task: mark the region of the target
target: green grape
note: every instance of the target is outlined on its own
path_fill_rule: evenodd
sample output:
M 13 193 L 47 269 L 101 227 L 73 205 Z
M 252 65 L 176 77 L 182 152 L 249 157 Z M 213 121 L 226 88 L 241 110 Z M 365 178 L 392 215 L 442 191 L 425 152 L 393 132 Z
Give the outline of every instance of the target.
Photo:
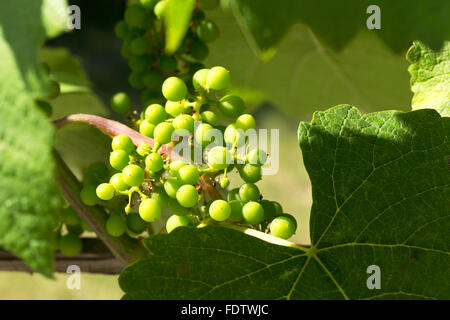
M 171 123 L 163 122 L 158 124 L 157 124 L 154 130 L 153 137 L 154 135 L 154 139 L 157 143 L 164 144 L 168 143 L 171 141 L 173 132 L 174 132 L 174 128 Z
M 220 2 L 220 0 L 199 0 L 200 5 L 203 9 L 207 10 L 211 10 L 215 9 L 219 6 Z
M 218 122 L 218 120 L 217 116 L 214 112 L 210 111 L 206 110 L 208 111 L 204 111 L 200 114 L 202 121 L 203 121 L 211 125 L 212 126 L 217 126 Z
M 118 38 L 124 39 L 128 33 L 128 27 L 125 21 L 119 21 L 115 26 L 114 30 L 115 34 Z
M 140 72 L 132 71 L 129 76 L 128 79 L 128 81 L 133 88 L 140 89 L 144 87 L 143 80 L 143 74 Z
M 49 82 L 49 93 L 47 97 L 46 98 L 50 100 L 54 99 L 60 95 L 60 85 L 57 81 L 51 80 Z
M 219 30 L 217 26 L 214 22 L 210 21 L 203 20 L 197 25 L 196 29 L 196 33 L 199 39 L 200 39 L 205 42 L 211 42 L 217 39 L 219 35 Z
M 35 103 L 39 110 L 41 110 L 47 117 L 51 117 L 53 110 L 52 106 L 48 102 L 40 100 L 36 100 Z
M 152 70 L 145 72 L 145 73 L 142 77 L 142 81 L 145 86 L 151 89 L 155 90 L 159 90 L 161 87 L 163 82 L 163 78 L 160 73 L 156 70 Z
M 189 74 L 191 74 L 193 76 L 198 70 L 203 69 L 205 68 L 204 64 L 203 64 L 199 62 L 194 62 L 189 65 Z
M 166 180 L 164 184 L 164 189 L 169 197 L 175 199 L 176 197 L 177 190 L 182 186 L 182 182 L 180 181 L 176 178 L 170 178 Z
M 71 207 L 70 206 L 66 208 L 65 208 L 63 212 L 62 213 L 62 222 L 68 226 L 75 226 L 80 224 L 81 222 L 81 220 L 79 216 L 75 210 Z
M 246 222 L 252 225 L 259 224 L 264 218 L 264 210 L 262 206 L 262 205 L 257 202 L 253 201 L 249 201 L 243 206 L 242 210 L 242 214 Z
M 294 234 L 297 229 L 297 222 L 296 218 L 292 215 L 285 213 L 283 213 L 278 216 L 277 215 L 277 219 L 279 217 L 284 217 L 289 219 L 293 222 L 294 226 Z
M 124 92 L 119 92 L 115 94 L 111 98 L 110 102 L 111 108 L 116 112 L 120 114 L 124 114 L 128 112 L 130 109 L 131 105 L 131 101 L 128 95 Z
M 196 184 L 200 176 L 200 173 L 197 167 L 189 164 L 190 165 L 185 165 L 180 168 L 177 175 L 183 184 L 187 184 L 192 185 Z
M 144 157 L 151 153 L 152 151 L 152 149 L 150 145 L 146 144 L 141 144 L 136 148 L 136 152 L 141 156 Z
M 123 150 L 118 149 L 110 153 L 109 161 L 111 166 L 115 169 L 118 170 L 122 170 L 128 165 L 129 161 L 129 154 Z
M 272 201 L 273 204 L 275 208 L 276 212 L 276 216 L 278 216 L 282 214 L 283 213 L 283 209 L 280 203 L 276 202 L 277 201 Z
M 130 26 L 133 27 L 141 27 L 145 22 L 146 18 L 146 14 L 144 9 L 138 5 L 131 5 L 126 8 L 124 15 L 125 22 Z
M 227 196 L 227 200 L 229 201 L 236 200 L 241 200 L 239 194 L 239 188 L 235 188 L 231 190 L 230 190 Z
M 97 196 L 99 199 L 107 201 L 112 199 L 113 198 L 115 194 L 115 190 L 114 186 L 108 183 L 102 183 L 96 188 L 96 192 Z
M 224 134 L 224 139 L 225 143 L 230 144 L 236 144 L 237 147 L 240 147 L 244 145 L 245 141 L 245 136 L 244 132 L 240 129 L 236 128 L 235 124 L 231 124 L 226 127 Z
M 60 251 L 63 255 L 71 257 L 71 256 L 75 256 L 81 253 L 83 246 L 82 240 L 75 234 L 73 233 L 69 233 L 65 235 L 61 237 L 60 237 L 58 246 Z
M 194 39 L 191 44 L 190 49 L 191 56 L 196 60 L 200 60 L 199 61 L 203 60 L 207 58 L 209 54 L 209 49 L 207 45 L 202 41 L 198 39 Z
M 152 190 L 151 198 L 159 202 L 161 208 L 166 207 L 169 200 L 169 198 L 168 196 L 163 188 L 154 186 Z
M 160 59 L 159 68 L 161 72 L 166 73 L 172 72 L 176 70 L 177 66 L 177 60 L 172 56 L 162 56 Z
M 221 222 L 226 220 L 230 217 L 231 213 L 231 208 L 227 201 L 221 200 L 216 200 L 211 203 L 211 204 L 209 208 L 209 214 L 213 220 L 215 220 Z
M 116 173 L 110 178 L 109 182 L 114 188 L 117 192 L 129 190 L 129 186 L 124 182 L 123 178 L 122 173 Z
M 162 86 L 162 92 L 164 96 L 167 100 L 174 101 L 180 101 L 184 99 L 186 97 L 187 93 L 187 89 L 186 85 L 183 80 L 177 77 L 168 77 L 164 82 Z
M 128 60 L 129 65 L 132 70 L 135 71 L 139 71 L 137 72 L 143 71 L 146 69 L 148 64 L 147 57 L 140 55 L 132 55 Z
M 145 160 L 145 165 L 147 169 L 153 172 L 157 172 L 163 169 L 164 162 L 161 156 L 157 153 L 153 152 L 148 155 Z
M 139 0 L 140 5 L 144 8 L 148 10 L 153 10 L 153 9 L 158 2 L 160 0 Z
M 112 145 L 112 150 L 123 150 L 129 154 L 134 150 L 134 145 L 132 141 L 129 136 L 122 134 L 120 134 L 116 136 L 112 139 L 111 147 Z
M 154 7 L 154 14 L 160 19 L 161 19 L 164 13 L 165 8 L 167 3 L 165 0 L 160 0 Z
M 230 221 L 235 222 L 239 222 L 243 220 L 244 218 L 242 213 L 243 203 L 239 200 L 233 200 L 228 202 L 231 208 L 231 213 L 229 219 Z
M 98 203 L 98 199 L 96 193 L 96 187 L 92 185 L 88 185 L 84 187 L 83 187 L 80 193 L 80 198 L 83 203 L 88 206 L 93 206 L 97 204 Z
M 266 221 L 270 221 L 274 219 L 277 215 L 277 213 L 276 208 L 273 201 L 265 200 L 261 200 L 260 203 L 262 206 L 264 210 L 264 218 Z
M 194 89 L 198 91 L 202 89 L 206 89 L 206 78 L 208 75 L 208 73 L 209 69 L 200 69 L 195 72 L 193 77 L 192 78 L 192 84 L 194 87 Z
M 253 183 L 246 183 L 240 186 L 239 193 L 240 199 L 245 202 L 252 201 L 258 201 L 260 196 L 260 192 L 257 186 Z
M 144 55 L 146 52 L 148 47 L 147 43 L 145 39 L 141 37 L 136 37 L 138 38 L 133 39 L 130 45 L 130 52 L 135 55 L 140 56 Z
M 43 71 L 45 75 L 50 75 L 51 72 L 50 67 L 48 63 L 41 63 L 42 71 Z
M 141 121 L 141 122 L 139 125 L 139 132 L 143 135 L 152 138 L 154 137 L 155 124 L 154 124 L 149 121 L 145 119 Z
M 239 174 L 242 179 L 246 182 L 250 183 L 254 183 L 260 180 L 261 180 L 262 176 L 261 167 L 255 166 L 250 164 L 246 164 L 239 169 Z
M 183 160 L 179 160 L 181 159 L 173 161 L 172 161 L 169 166 L 169 172 L 172 177 L 177 177 L 178 175 L 179 170 L 184 166 L 188 164 Z
M 68 232 L 71 233 L 78 235 L 81 235 L 84 231 L 80 224 L 72 226 L 66 225 L 66 227 Z
M 230 182 L 231 181 L 227 178 L 229 177 L 223 176 L 222 177 L 220 180 L 220 184 L 221 188 L 225 189 L 229 186 Z
M 184 207 L 178 203 L 177 199 L 169 198 L 168 203 L 168 210 L 173 214 L 180 216 L 184 216 L 189 214 L 190 210 L 189 208 Z
M 123 169 L 122 174 L 124 182 L 130 186 L 140 186 L 144 180 L 145 176 L 144 170 L 140 167 L 136 165 L 128 165 Z
M 245 103 L 242 99 L 242 98 L 236 95 L 227 95 L 220 99 L 219 104 L 219 108 L 224 115 L 231 118 L 236 118 L 242 114 L 245 108 Z
M 177 190 L 176 194 L 176 198 L 179 204 L 183 206 L 183 207 L 190 208 L 196 205 L 198 201 L 199 197 L 198 192 L 195 187 L 189 184 L 187 184 L 182 186 Z
M 255 119 L 249 114 L 242 114 L 237 118 L 235 123 L 237 128 L 241 129 L 244 131 L 246 131 L 250 129 L 254 129 L 255 127 Z
M 108 218 L 106 222 L 106 230 L 108 234 L 114 237 L 119 237 L 123 235 L 126 231 L 127 227 L 126 220 L 123 218 L 118 214 L 111 214 Z
M 127 215 L 126 220 L 127 227 L 133 232 L 134 232 L 138 234 L 142 233 L 147 227 L 147 223 L 141 218 L 139 214 L 135 213 L 131 213 Z
M 228 87 L 229 86 L 230 78 L 229 71 L 221 66 L 217 66 L 212 68 L 208 71 L 207 78 L 207 88 L 209 89 L 218 90 L 222 90 Z
M 207 159 L 209 166 L 213 168 L 218 170 L 222 170 L 228 167 L 228 165 L 231 161 L 232 157 L 229 151 L 224 147 L 221 146 L 217 146 L 213 148 L 208 152 L 208 159 Z
M 250 151 L 247 157 L 247 162 L 255 166 L 259 166 L 259 167 L 265 164 L 267 160 L 267 154 L 264 150 L 258 149 L 254 149 Z
M 175 229 L 182 226 L 188 226 L 191 222 L 192 224 L 192 217 L 188 216 L 185 216 L 173 215 L 167 220 L 166 225 L 166 230 L 169 234 L 170 233 Z
M 109 170 L 107 166 L 104 162 L 95 162 L 89 165 L 84 175 L 83 180 L 83 184 L 86 185 L 97 185 L 104 181 L 108 178 L 109 174 Z
M 292 220 L 287 217 L 281 216 L 274 219 L 273 220 L 270 225 L 270 233 L 273 235 L 283 239 L 288 239 L 294 234 L 295 230 L 294 224 Z
M 176 102 L 168 100 L 165 105 L 165 111 L 170 115 L 173 117 L 175 117 L 182 113 L 184 110 L 184 104 L 181 102 Z
M 153 222 L 157 220 L 161 217 L 162 211 L 161 207 L 158 201 L 154 199 L 148 198 L 143 200 L 139 206 L 139 214 L 141 218 L 145 221 L 149 222 Z
M 212 141 L 214 133 L 214 128 L 210 125 L 206 123 L 200 123 L 195 130 L 194 139 L 196 143 L 203 146 L 207 146 Z
M 149 121 L 154 124 L 158 124 L 162 122 L 167 119 L 167 114 L 164 108 L 164 107 L 159 104 L 150 104 L 145 111 L 145 119 Z
M 82 220 L 81 221 L 81 226 L 84 231 L 89 232 L 93 232 L 93 229 L 88 225 L 86 221 Z
M 172 123 L 173 127 L 177 130 L 182 130 L 182 129 L 186 130 L 190 133 L 193 133 L 194 129 L 194 120 L 191 115 L 183 114 L 178 114 L 180 115 L 176 116 Z

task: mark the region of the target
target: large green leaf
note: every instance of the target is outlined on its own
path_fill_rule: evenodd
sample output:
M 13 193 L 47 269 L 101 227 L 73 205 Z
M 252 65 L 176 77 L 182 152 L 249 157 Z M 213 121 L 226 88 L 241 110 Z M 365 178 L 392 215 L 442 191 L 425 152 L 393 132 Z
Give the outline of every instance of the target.
M 217 23 L 221 32 L 219 39 L 210 44 L 211 55 L 206 62 L 206 66 L 223 65 L 231 71 L 231 80 L 238 86 L 259 91 L 265 93 L 265 98 L 291 116 L 305 117 L 324 106 L 330 106 L 345 103 L 357 105 L 366 112 L 390 109 L 410 110 L 412 96 L 409 84 L 408 64 L 405 58 L 391 52 L 372 31 L 360 31 L 343 50 L 337 52 L 319 41 L 315 35 L 304 25 L 295 25 L 281 44 L 275 56 L 269 62 L 263 62 L 255 56 L 231 15 L 218 11 L 208 12 L 208 17 Z
M 193 10 L 195 6 L 195 0 L 167 0 L 164 10 L 164 15 L 166 30 L 166 47 L 165 49 L 167 53 L 171 54 L 176 51 L 182 42 L 187 31 Z
M 450 13 L 450 3 L 445 0 L 399 0 L 395 1 L 385 0 L 349 0 L 343 1 L 326 0 L 322 1 L 302 0 L 277 0 L 232 0 L 231 5 L 237 18 L 244 30 L 260 50 L 263 58 L 268 59 L 275 51 L 277 46 L 283 37 L 294 24 L 301 23 L 308 26 L 320 39 L 335 49 L 341 49 L 362 29 L 367 29 L 366 22 L 372 12 L 367 14 L 367 8 L 372 5 L 377 5 L 380 9 L 381 29 L 371 30 L 392 49 L 399 52 L 408 48 L 413 40 L 420 40 L 435 48 L 439 47 L 450 35 L 450 21 L 448 17 Z
M 450 118 L 441 118 L 435 110 L 422 110 L 409 112 L 387 111 L 363 115 L 355 108 L 343 104 L 323 112 L 316 113 L 311 123 L 301 123 L 299 129 L 299 141 L 304 154 L 304 162 L 311 179 L 314 201 L 311 212 L 311 248 L 303 248 L 286 243 L 282 246 L 251 237 L 238 231 L 215 227 L 200 229 L 179 229 L 170 234 L 152 237 L 146 243 L 151 255 L 149 259 L 133 264 L 124 270 L 119 282 L 128 299 L 319 299 L 341 299 L 412 298 L 439 299 L 450 298 L 450 285 L 447 280 L 450 276 L 450 207 L 448 202 L 450 182 L 449 168 L 446 159 L 450 151 Z M 373 265 L 379 266 L 381 273 L 381 288 L 373 291 L 367 288 L 367 268 Z
M 412 109 L 434 108 L 443 116 L 450 116 L 450 42 L 446 42 L 442 50 L 438 52 L 433 51 L 420 42 L 415 42 L 408 52 L 407 59 L 413 63 L 408 69 L 411 75 L 411 87 L 414 94 L 412 102 Z
M 42 113 L 35 107 L 34 98 L 47 95 L 48 85 L 39 63 L 39 51 L 46 35 L 56 35 L 65 29 L 65 1 L 49 1 L 3 0 L 0 5 L 0 155 L 0 246 L 22 258 L 34 269 L 46 275 L 52 274 L 52 229 L 54 225 L 53 209 L 60 205 L 54 178 L 54 167 L 51 154 L 51 149 L 54 142 L 54 134 L 52 126 Z

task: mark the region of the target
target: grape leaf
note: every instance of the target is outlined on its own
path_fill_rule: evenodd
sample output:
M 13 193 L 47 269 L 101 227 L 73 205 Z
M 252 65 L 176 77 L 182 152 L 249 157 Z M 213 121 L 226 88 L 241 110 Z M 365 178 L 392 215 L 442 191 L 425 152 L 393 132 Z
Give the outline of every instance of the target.
M 176 51 L 182 42 L 187 31 L 192 13 L 195 6 L 195 0 L 168 0 L 166 3 L 163 14 L 165 22 L 166 29 L 166 47 L 165 49 L 168 54 L 171 54 Z
M 435 110 L 421 110 L 408 112 L 386 111 L 362 115 L 355 107 L 341 105 L 323 112 L 316 112 L 311 123 L 301 123 L 299 127 L 299 140 L 304 156 L 304 161 L 312 182 L 313 200 L 310 223 L 312 248 L 302 248 L 292 244 L 280 246 L 249 236 L 238 231 L 215 227 L 196 229 L 180 228 L 170 234 L 151 237 L 146 244 L 152 256 L 126 268 L 122 273 L 119 282 L 125 293 L 124 299 L 400 299 L 450 299 L 450 245 L 449 166 L 445 160 L 450 151 L 450 118 L 441 118 Z M 379 266 L 381 274 L 381 289 L 369 290 L 367 268 L 373 265 Z
M 39 60 L 39 51 L 46 35 L 54 36 L 65 30 L 66 1 L 49 1 L 3 0 L 0 5 L 0 155 L 0 246 L 23 259 L 35 270 L 49 277 L 52 272 L 53 235 L 52 230 L 55 224 L 53 210 L 61 204 L 55 183 L 51 149 L 54 142 L 54 130 L 42 112 L 37 109 L 34 103 L 34 98 L 48 95 L 48 83 L 40 67 Z
M 407 56 L 408 60 L 412 63 L 408 69 L 411 75 L 411 87 L 414 94 L 412 102 L 412 109 L 434 108 L 443 116 L 450 116 L 450 42 L 446 42 L 442 50 L 438 52 L 433 51 L 420 42 L 415 42 L 408 52 Z
M 298 23 L 302 23 L 307 26 L 323 41 L 335 49 L 341 49 L 362 29 L 367 29 L 366 21 L 374 12 L 367 13 L 367 8 L 372 5 L 377 5 L 380 9 L 381 29 L 371 30 L 394 51 L 399 52 L 408 48 L 413 40 L 419 40 L 436 49 L 440 47 L 445 39 L 450 37 L 450 22 L 448 18 L 450 11 L 450 3 L 445 0 L 399 0 L 395 1 L 383 0 L 372 1 L 366 0 L 348 0 L 344 3 L 332 0 L 319 1 L 299 0 L 295 1 L 287 0 L 232 0 L 231 6 L 236 17 L 244 31 L 259 50 L 263 59 L 268 59 L 273 55 L 282 38 L 292 26 Z

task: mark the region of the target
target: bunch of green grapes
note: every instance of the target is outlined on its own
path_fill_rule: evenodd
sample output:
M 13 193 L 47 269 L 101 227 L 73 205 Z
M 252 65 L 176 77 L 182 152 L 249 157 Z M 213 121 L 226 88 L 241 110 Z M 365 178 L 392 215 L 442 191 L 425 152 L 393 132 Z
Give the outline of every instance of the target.
M 162 19 L 167 1 L 163 0 L 138 0 L 130 1 L 124 13 L 124 19 L 118 22 L 115 28 L 115 34 L 123 40 L 121 51 L 122 56 L 127 59 L 131 70 L 128 80 L 132 87 L 142 90 L 141 99 L 143 104 L 148 105 L 150 101 L 159 102 L 162 98 L 160 88 L 165 78 L 175 75 L 187 81 L 199 69 L 204 68 L 200 61 L 207 58 L 209 51 L 207 43 L 215 40 L 219 35 L 219 30 L 216 24 L 206 18 L 203 9 L 213 9 L 219 5 L 219 0 L 202 0 L 197 3 L 187 32 L 181 45 L 174 54 L 168 55 L 164 52 L 165 44 L 164 28 Z M 131 100 L 125 92 L 118 92 L 111 99 L 111 107 L 117 113 L 130 115 L 131 121 L 135 121 L 131 113 Z
M 290 238 L 296 230 L 297 225 L 294 216 L 284 213 L 280 204 L 263 198 L 256 184 L 262 177 L 262 166 L 267 162 L 267 155 L 264 150 L 251 147 L 246 132 L 255 129 L 255 119 L 249 114 L 244 114 L 245 104 L 240 96 L 232 94 L 221 96 L 220 92 L 228 87 L 230 82 L 230 73 L 223 67 L 217 66 L 210 69 L 199 69 L 192 77 L 193 93 L 189 93 L 188 86 L 181 78 L 172 76 L 163 81 L 161 93 L 166 100 L 164 106 L 153 102 L 143 111 L 144 119 L 140 122 L 139 130 L 142 135 L 149 137 L 149 144 L 141 144 L 136 147 L 129 136 L 121 134 L 112 138 L 112 151 L 109 158 L 110 165 L 117 171 L 106 181 L 102 182 L 95 188 L 91 185 L 82 189 L 81 198 L 86 205 L 94 205 L 100 202 L 106 206 L 117 198 L 127 200 L 122 211 L 125 215 L 111 214 L 106 224 L 107 231 L 113 236 L 120 236 L 126 232 L 131 214 L 142 229 L 132 231 L 144 231 L 146 223 L 155 222 L 161 218 L 163 209 L 167 207 L 172 215 L 166 222 L 166 229 L 169 233 L 179 226 L 202 226 L 210 224 L 235 224 L 255 228 L 285 239 Z M 201 182 L 205 175 L 214 178 L 227 194 L 224 200 L 210 195 Z M 230 182 L 227 174 L 232 170 L 237 170 L 244 183 L 238 188 L 227 191 Z M 189 156 L 175 157 L 168 151 L 184 143 L 188 150 L 194 150 Z M 233 121 L 226 126 L 219 126 L 217 112 Z M 201 162 L 196 162 L 195 150 L 202 150 Z

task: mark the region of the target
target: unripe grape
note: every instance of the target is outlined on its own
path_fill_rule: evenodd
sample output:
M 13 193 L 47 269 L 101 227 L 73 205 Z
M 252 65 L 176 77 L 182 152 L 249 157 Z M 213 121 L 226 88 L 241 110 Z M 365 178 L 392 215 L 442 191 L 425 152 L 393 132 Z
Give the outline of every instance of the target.
M 285 217 L 289 219 L 293 222 L 294 226 L 294 234 L 297 229 L 297 221 L 295 217 L 293 215 L 285 213 L 283 213 L 278 216 L 279 217 Z
M 153 186 L 152 189 L 151 198 L 159 202 L 161 208 L 167 206 L 169 199 L 169 198 L 164 189 L 160 187 Z
M 83 178 L 83 185 L 97 185 L 103 182 L 108 178 L 109 174 L 109 170 L 105 163 L 103 162 L 95 162 L 89 165 Z
M 244 145 L 245 141 L 245 136 L 242 130 L 237 128 L 235 124 L 231 124 L 226 127 L 224 134 L 224 139 L 225 143 L 230 144 L 236 144 L 237 147 Z
M 125 22 L 130 26 L 135 27 L 141 27 L 144 23 L 146 18 L 146 14 L 144 9 L 141 7 L 137 5 L 131 5 L 126 8 L 124 15 Z
M 181 187 L 182 183 L 182 182 L 175 178 L 170 178 L 166 180 L 164 184 L 164 189 L 169 197 L 175 199 L 177 190 Z
M 146 157 L 145 161 L 145 165 L 147 169 L 153 172 L 157 172 L 163 169 L 164 162 L 161 156 L 157 153 L 151 153 Z
M 149 62 L 147 56 L 139 55 L 133 55 L 129 57 L 128 62 L 130 67 L 133 71 L 137 71 L 139 72 L 144 71 L 147 67 Z M 142 78 L 142 81 L 144 81 L 144 75 Z
M 165 111 L 173 117 L 175 117 L 182 113 L 184 110 L 184 105 L 181 101 L 179 102 L 172 101 L 168 100 L 165 105 Z
M 147 227 L 147 223 L 141 218 L 139 214 L 135 213 L 131 213 L 127 215 L 126 220 L 127 227 L 132 231 L 138 234 L 142 233 Z
M 165 144 L 170 142 L 172 138 L 172 135 L 174 131 L 172 124 L 166 122 L 162 122 L 157 125 L 156 126 L 153 133 L 154 139 L 157 142 L 161 144 Z
M 246 222 L 253 225 L 258 224 L 263 221 L 264 217 L 264 210 L 262 206 L 257 202 L 253 201 L 249 201 L 243 206 L 242 211 L 243 216 Z
M 118 237 L 122 236 L 125 232 L 127 227 L 125 219 L 123 218 L 118 214 L 111 214 L 107 220 L 106 223 L 106 230 L 108 234 L 114 237 Z
M 220 184 L 221 188 L 225 189 L 229 186 L 230 182 L 231 181 L 227 178 L 229 177 L 223 176 L 222 177 L 220 180 Z
M 272 201 L 273 204 L 275 208 L 276 212 L 276 216 L 278 216 L 282 214 L 283 213 L 283 209 L 280 203 L 276 202 L 277 201 Z
M 236 200 L 241 200 L 239 194 L 239 188 L 235 188 L 231 190 L 230 190 L 227 196 L 227 200 L 229 201 Z
M 128 112 L 131 106 L 131 101 L 128 95 L 124 92 L 119 92 L 115 94 L 111 98 L 110 102 L 111 108 L 116 112 L 120 114 L 124 114 Z
M 184 166 L 188 164 L 183 160 L 179 159 L 179 160 L 172 161 L 169 166 L 169 172 L 172 177 L 177 177 L 178 175 L 179 170 Z
M 188 131 L 189 133 L 193 133 L 194 129 L 194 120 L 191 115 L 185 114 L 180 114 L 173 120 L 172 124 L 175 129 L 179 130 L 183 129 Z
M 192 82 L 194 87 L 197 91 L 201 89 L 206 89 L 206 85 L 207 77 L 209 70 L 204 68 L 199 70 L 194 73 Z
M 214 134 L 214 128 L 210 125 L 206 123 L 200 123 L 195 130 L 194 139 L 196 143 L 203 146 L 207 146 L 208 144 L 212 142 Z
M 154 7 L 154 14 L 160 19 L 161 19 L 164 13 L 165 8 L 167 3 L 165 0 L 160 0 Z
M 109 161 L 112 167 L 117 170 L 122 170 L 128 165 L 129 159 L 129 154 L 125 151 L 120 149 L 114 151 L 110 153 L 110 156 Z
M 150 104 L 145 111 L 145 119 L 154 124 L 158 124 L 162 122 L 167 119 L 167 114 L 164 107 L 159 104 Z
M 159 68 L 162 73 L 166 73 L 173 72 L 177 67 L 177 60 L 172 56 L 162 56 L 160 59 Z
M 192 218 L 189 216 L 183 216 L 173 215 L 167 220 L 166 225 L 166 230 L 169 234 L 170 233 L 175 229 L 181 226 L 187 226 L 192 222 Z
M 57 81 L 51 80 L 49 82 L 49 93 L 47 97 L 46 98 L 50 100 L 52 100 L 56 98 L 60 95 L 60 85 Z
M 268 221 L 270 221 L 274 219 L 277 215 L 276 207 L 275 206 L 273 201 L 265 200 L 261 200 L 260 203 L 262 206 L 264 210 L 264 219 Z
M 155 6 L 158 2 L 158 0 L 139 0 L 140 5 L 144 8 L 148 10 L 153 10 Z
M 51 117 L 53 110 L 52 106 L 48 102 L 40 100 L 36 100 L 35 103 L 39 110 L 41 110 L 47 117 Z
M 62 213 L 62 222 L 68 226 L 75 226 L 80 224 L 81 222 L 81 220 L 79 216 L 75 210 L 71 207 L 70 206 L 66 208 L 65 208 L 63 212 Z
M 112 139 L 112 150 L 123 150 L 129 154 L 134 150 L 134 145 L 132 141 L 127 135 L 121 134 L 116 136 Z
M 153 90 L 159 90 L 161 87 L 163 82 L 163 78 L 160 73 L 156 70 L 151 70 L 146 72 L 145 72 L 143 76 L 142 77 L 142 83 L 147 87 Z
M 169 77 L 169 78 L 165 80 L 162 86 L 162 92 L 164 96 L 167 100 L 174 101 L 180 101 L 184 99 L 186 97 L 187 93 L 187 89 L 186 85 L 183 80 L 177 77 Z
M 287 217 L 283 217 L 281 216 L 274 219 L 273 220 L 270 225 L 270 233 L 275 236 L 279 237 L 283 239 L 288 239 L 294 234 L 295 230 L 294 224 L 292 220 Z
M 143 200 L 139 206 L 139 214 L 141 218 L 145 221 L 149 222 L 153 222 L 157 220 L 161 217 L 162 212 L 161 207 L 158 201 L 154 199 L 148 198 Z
M 205 111 L 200 114 L 202 121 L 207 123 L 211 125 L 212 126 L 217 126 L 218 122 L 218 120 L 217 116 L 214 112 L 210 111 L 206 110 L 208 111 Z
M 265 164 L 267 160 L 267 155 L 265 151 L 261 149 L 254 149 L 250 151 L 247 157 L 247 162 L 255 166 L 261 166 Z
M 59 249 L 63 255 L 71 257 L 71 256 L 75 256 L 81 253 L 83 246 L 82 240 L 75 234 L 73 233 L 68 233 L 60 238 L 59 241 L 59 246 L 58 244 Z
M 88 206 L 93 206 L 97 204 L 98 202 L 98 198 L 96 194 L 96 187 L 92 185 L 88 185 L 83 188 L 82 189 L 80 193 L 80 198 L 83 203 Z
M 237 128 L 246 131 L 250 129 L 254 129 L 255 127 L 255 119 L 249 114 L 242 114 L 237 118 L 235 123 Z
M 182 186 L 177 190 L 176 194 L 176 198 L 179 204 L 183 206 L 183 207 L 190 208 L 196 205 L 199 197 L 198 192 L 195 187 L 189 184 L 187 184 Z
M 262 179 L 262 172 L 261 167 L 255 166 L 250 164 L 246 164 L 239 169 L 239 174 L 242 179 L 246 182 L 250 183 L 254 183 Z
M 134 71 L 133 71 L 129 74 L 128 81 L 129 83 L 133 88 L 140 89 L 144 87 L 143 80 L 143 73 Z
M 203 20 L 197 25 L 196 29 L 196 33 L 199 38 L 200 39 L 205 42 L 209 42 L 213 41 L 217 39 L 219 35 L 219 30 L 217 26 L 214 22 L 210 21 Z
M 245 183 L 240 187 L 239 192 L 240 199 L 245 202 L 252 201 L 257 201 L 259 200 L 260 192 L 258 188 L 255 184 L 251 183 Z
M 190 49 L 191 55 L 195 60 L 199 60 L 199 61 L 203 60 L 207 58 L 209 54 L 209 49 L 207 45 L 202 41 L 198 39 L 194 39 L 191 44 Z
M 242 212 L 243 204 L 240 200 L 233 200 L 228 202 L 231 208 L 231 213 L 229 219 L 230 221 L 235 222 L 239 222 L 243 220 L 244 219 L 243 216 Z
M 136 152 L 141 156 L 144 157 L 151 153 L 152 149 L 150 145 L 146 144 L 141 144 L 136 148 Z M 153 133 L 152 134 L 153 136 Z
M 141 37 L 136 37 L 138 38 L 133 39 L 130 45 L 130 50 L 132 54 L 137 55 L 139 56 L 144 55 L 147 50 L 148 46 L 146 41 L 145 39 Z
M 101 183 L 96 189 L 96 194 L 99 199 L 107 201 L 112 199 L 113 198 L 115 193 L 115 189 L 111 184 L 107 183 Z
M 184 216 L 189 214 L 190 210 L 190 209 L 183 206 L 177 201 L 177 199 L 170 198 L 168 201 L 168 210 L 173 214 L 180 216 Z
M 183 165 L 178 171 L 178 176 L 181 181 L 185 184 L 189 184 L 192 185 L 196 184 L 199 177 L 200 177 L 200 173 L 197 167 L 193 165 Z
M 216 146 L 209 151 L 207 160 L 210 167 L 211 167 L 218 170 L 222 170 L 228 167 L 228 165 L 232 158 L 230 152 L 224 147 L 220 146 Z
M 114 188 L 117 192 L 124 191 L 129 189 L 129 186 L 124 182 L 123 178 L 122 173 L 116 173 L 110 178 L 109 182 Z
M 140 167 L 136 165 L 128 165 L 123 169 L 122 174 L 124 182 L 130 186 L 140 186 L 144 180 L 145 176 L 144 170 Z
M 207 88 L 209 89 L 218 90 L 222 90 L 228 87 L 230 81 L 230 77 L 229 72 L 228 70 L 220 66 L 217 66 L 212 68 L 208 71 L 207 78 Z
M 227 95 L 220 99 L 219 104 L 219 108 L 224 115 L 231 118 L 236 118 L 242 114 L 245 108 L 245 103 L 242 99 L 242 98 L 236 95 Z
M 209 214 L 211 217 L 213 219 L 220 222 L 227 220 L 230 217 L 231 213 L 231 208 L 227 201 L 221 200 L 216 200 L 211 203 L 211 204 L 209 208 Z

